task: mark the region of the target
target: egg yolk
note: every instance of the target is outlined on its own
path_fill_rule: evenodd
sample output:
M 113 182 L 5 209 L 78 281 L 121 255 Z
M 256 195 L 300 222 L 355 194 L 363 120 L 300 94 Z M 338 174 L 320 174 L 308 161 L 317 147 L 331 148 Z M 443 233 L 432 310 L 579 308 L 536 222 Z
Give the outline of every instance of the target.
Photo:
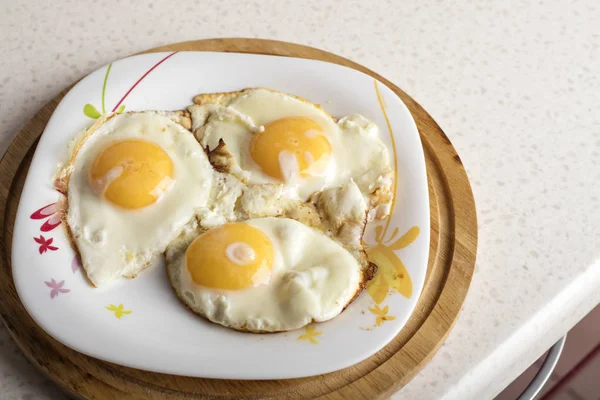
M 288 180 L 291 174 L 297 172 L 301 177 L 305 177 L 316 171 L 309 171 L 309 168 L 323 157 L 331 154 L 331 145 L 325 136 L 321 127 L 317 123 L 310 119 L 302 117 L 293 117 L 276 120 L 265 125 L 263 131 L 255 134 L 252 138 L 250 146 L 250 153 L 252 158 L 266 174 L 277 179 Z M 290 166 L 290 162 L 294 164 Z
M 230 223 L 207 231 L 198 237 L 191 243 L 186 252 L 186 267 L 192 278 L 196 284 L 211 288 L 230 290 L 238 290 L 268 282 L 274 258 L 273 246 L 269 238 L 260 230 L 245 223 Z
M 173 164 L 171 158 L 162 148 L 155 144 L 144 140 L 124 140 L 112 144 L 105 148 L 94 160 L 90 170 L 90 178 L 92 188 L 113 204 L 128 209 L 138 209 L 155 203 L 163 192 L 167 189 L 172 180 L 173 172 Z

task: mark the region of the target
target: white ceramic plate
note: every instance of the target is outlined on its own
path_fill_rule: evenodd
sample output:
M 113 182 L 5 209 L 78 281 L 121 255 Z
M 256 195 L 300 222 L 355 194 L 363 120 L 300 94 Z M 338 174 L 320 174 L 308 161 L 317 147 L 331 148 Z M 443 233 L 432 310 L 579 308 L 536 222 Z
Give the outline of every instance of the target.
M 190 376 L 233 379 L 281 379 L 316 375 L 348 367 L 371 356 L 396 336 L 406 323 L 421 292 L 426 271 L 429 243 L 429 205 L 424 155 L 416 126 L 407 108 L 391 90 L 367 75 L 335 64 L 303 59 L 231 53 L 185 52 L 141 55 L 121 60 L 95 71 L 76 85 L 64 98 L 54 112 L 39 142 L 23 191 L 15 225 L 12 253 L 14 280 L 21 300 L 32 317 L 51 336 L 75 350 L 106 361 L 144 370 Z M 321 105 L 335 117 L 359 112 L 374 121 L 395 162 L 397 173 L 396 200 L 392 216 L 388 221 L 370 223 L 365 239 L 371 256 L 379 265 L 379 271 L 368 289 L 336 319 L 287 333 L 259 335 L 235 332 L 208 322 L 194 315 L 182 306 L 170 288 L 162 259 L 134 280 L 123 279 L 105 288 L 92 288 L 85 279 L 56 214 L 54 204 L 60 195 L 52 188 L 52 176 L 58 164 L 66 159 L 68 142 L 75 134 L 89 126 L 100 113 L 116 110 L 125 105 L 127 110 L 172 110 L 186 108 L 197 93 L 237 90 L 260 85 L 301 96 Z

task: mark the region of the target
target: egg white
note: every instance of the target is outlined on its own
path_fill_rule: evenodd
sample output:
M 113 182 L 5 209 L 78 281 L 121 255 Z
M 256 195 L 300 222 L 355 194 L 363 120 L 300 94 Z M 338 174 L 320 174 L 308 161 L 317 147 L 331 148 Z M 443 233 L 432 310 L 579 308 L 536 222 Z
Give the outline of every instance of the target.
M 186 268 L 186 249 L 199 233 L 183 235 L 169 246 L 166 253 L 167 267 L 171 283 L 181 300 L 195 312 L 216 323 L 239 330 L 258 332 L 284 331 L 299 328 L 313 322 L 326 321 L 338 315 L 362 288 L 363 272 L 359 263 L 347 250 L 321 232 L 294 220 L 285 218 L 262 218 L 244 221 L 248 224 L 261 230 L 270 240 L 274 249 L 274 263 L 268 283 L 250 287 L 239 291 L 213 289 L 196 284 Z
M 203 150 L 190 132 L 167 117 L 154 112 L 116 114 L 110 117 L 89 134 L 79 147 L 69 169 L 67 220 L 73 242 L 80 255 L 83 266 L 91 282 L 97 286 L 104 285 L 121 276 L 133 277 L 152 262 L 194 217 L 196 210 L 207 205 L 214 179 L 213 170 Z M 114 205 L 92 190 L 89 183 L 89 171 L 97 155 L 111 143 L 129 139 L 142 139 L 156 144 L 166 151 L 173 163 L 174 173 L 172 186 L 162 194 L 157 202 L 141 209 L 127 210 Z

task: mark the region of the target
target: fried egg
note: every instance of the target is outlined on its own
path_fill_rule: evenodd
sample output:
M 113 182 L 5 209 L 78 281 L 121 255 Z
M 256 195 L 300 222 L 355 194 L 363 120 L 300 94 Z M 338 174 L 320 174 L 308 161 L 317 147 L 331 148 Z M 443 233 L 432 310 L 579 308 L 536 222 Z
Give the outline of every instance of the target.
M 202 146 L 208 150 L 211 163 L 219 170 L 233 174 L 247 185 L 262 184 L 283 184 L 285 196 L 305 201 L 314 194 L 328 188 L 337 187 L 353 179 L 369 205 L 371 217 L 382 218 L 388 215 L 392 199 L 391 189 L 393 174 L 387 149 L 379 137 L 377 126 L 365 117 L 356 114 L 345 117 L 337 121 L 318 106 L 300 98 L 271 90 L 258 88 L 236 92 L 199 95 L 194 98 L 195 105 L 189 107 L 192 120 L 192 129 Z
M 257 332 L 270 332 L 296 329 L 313 322 L 326 321 L 338 315 L 360 292 L 370 277 L 348 250 L 322 232 L 289 218 L 261 218 L 226 224 L 209 230 L 200 229 L 182 235 L 167 247 L 166 255 L 168 276 L 177 295 L 191 310 L 215 323 L 239 330 Z
M 178 236 L 200 209 L 207 206 L 215 179 L 214 171 L 203 150 L 190 132 L 167 115 L 154 112 L 114 114 L 97 121 L 74 145 L 71 158 L 67 166 L 61 170 L 58 182 L 68 197 L 64 212 L 73 245 L 81 256 L 82 264 L 90 281 L 96 286 L 104 285 L 121 276 L 133 277 L 150 264 L 157 255 L 164 251 L 169 242 Z

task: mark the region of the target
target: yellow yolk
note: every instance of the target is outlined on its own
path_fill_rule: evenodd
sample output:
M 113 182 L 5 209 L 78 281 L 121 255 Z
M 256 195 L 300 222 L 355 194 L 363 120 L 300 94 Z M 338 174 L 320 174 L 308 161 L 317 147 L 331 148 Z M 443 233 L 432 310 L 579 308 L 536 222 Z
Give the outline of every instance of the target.
M 291 156 L 293 162 L 297 162 L 297 170 L 303 178 L 310 174 L 308 170 L 311 165 L 318 161 L 324 156 L 328 156 L 332 153 L 330 143 L 324 135 L 321 127 L 311 119 L 300 117 L 293 117 L 280 119 L 269 123 L 264 126 L 264 131 L 254 134 L 250 146 L 250 151 L 252 158 L 261 168 L 264 172 L 272 177 L 282 180 L 287 178 L 286 170 L 289 166 L 284 165 Z
M 147 141 L 134 139 L 121 141 L 112 144 L 105 148 L 95 159 L 90 170 L 91 187 L 99 194 L 103 194 L 106 199 L 114 204 L 127 209 L 137 209 L 147 206 L 156 202 L 161 194 L 171 182 L 173 174 L 173 164 L 171 158 L 162 148 L 155 144 Z
M 262 231 L 245 223 L 230 223 L 210 230 L 197 237 L 190 245 L 186 252 L 186 266 L 193 280 L 196 284 L 211 288 L 230 290 L 240 290 L 252 286 L 256 286 L 268 280 L 274 259 L 274 253 L 271 241 Z

